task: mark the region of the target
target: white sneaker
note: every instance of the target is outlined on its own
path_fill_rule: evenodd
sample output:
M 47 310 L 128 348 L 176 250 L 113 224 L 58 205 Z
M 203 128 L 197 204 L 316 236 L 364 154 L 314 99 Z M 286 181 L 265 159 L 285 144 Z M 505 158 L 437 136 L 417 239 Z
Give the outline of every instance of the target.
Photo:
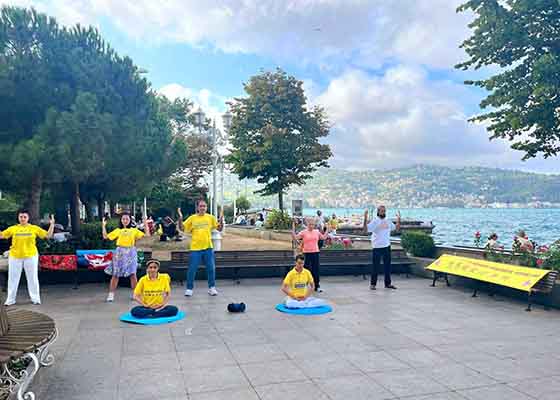
M 110 292 L 107 297 L 106 302 L 113 302 L 114 300 L 114 293 Z
M 325 291 L 320 287 L 318 288 L 317 289 L 318 294 L 319 293 L 323 293 Z
M 6 306 L 11 306 L 16 304 L 16 302 L 7 302 L 3 304 Z
M 217 296 L 218 294 L 218 292 L 215 287 L 211 287 L 210 289 L 209 287 L 208 294 L 211 296 Z
M 186 289 L 184 295 L 188 297 L 192 297 L 193 295 L 193 290 L 189 289 Z
M 39 301 L 32 301 L 32 304 L 35 305 L 41 305 L 41 302 Z

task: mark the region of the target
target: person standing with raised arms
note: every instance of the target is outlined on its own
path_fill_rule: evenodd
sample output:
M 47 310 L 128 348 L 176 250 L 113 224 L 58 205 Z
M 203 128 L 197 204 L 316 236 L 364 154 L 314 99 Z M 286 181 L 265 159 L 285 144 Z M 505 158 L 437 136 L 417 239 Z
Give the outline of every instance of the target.
M 378 274 L 381 259 L 383 259 L 384 269 L 384 280 L 385 288 L 392 289 L 398 289 L 392 284 L 391 277 L 391 244 L 390 237 L 391 231 L 400 231 L 400 213 L 397 213 L 396 225 L 390 220 L 386 218 L 386 207 L 380 204 L 377 208 L 377 217 L 368 221 L 368 210 L 365 211 L 363 225 L 364 231 L 372 234 L 371 240 L 372 246 L 372 259 L 373 257 L 371 276 L 370 287 L 371 291 L 376 289 Z
M 207 213 L 207 203 L 203 200 L 198 200 L 196 204 L 197 213 L 188 217 L 184 222 L 182 211 L 178 207 L 178 226 L 179 230 L 191 234 L 190 253 L 190 260 L 188 269 L 185 296 L 189 297 L 193 295 L 194 282 L 199 265 L 204 262 L 206 268 L 208 280 L 208 294 L 212 296 L 219 295 L 215 285 L 215 260 L 212 239 L 212 231 L 216 229 L 222 232 L 223 226 L 223 219 L 217 220 L 215 216 Z
M 45 239 L 53 237 L 55 221 L 52 214 L 49 219 L 49 229 L 46 231 L 38 226 L 29 223 L 29 212 L 23 208 L 17 212 L 18 224 L 11 226 L 0 233 L 0 239 L 12 239 L 12 243 L 9 251 L 8 282 L 7 297 L 4 305 L 8 306 L 16 304 L 17 293 L 22 271 L 24 269 L 26 277 L 29 295 L 33 304 L 37 305 L 41 304 L 38 276 L 38 266 L 39 262 L 38 251 L 36 244 L 36 238 Z

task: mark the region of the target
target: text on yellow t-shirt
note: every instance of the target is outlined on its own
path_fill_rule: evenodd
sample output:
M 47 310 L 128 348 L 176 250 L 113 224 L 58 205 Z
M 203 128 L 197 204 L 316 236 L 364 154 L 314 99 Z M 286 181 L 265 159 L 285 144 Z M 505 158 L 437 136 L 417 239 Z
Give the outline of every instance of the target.
M 118 228 L 107 234 L 108 240 L 113 240 L 117 239 L 116 245 L 120 247 L 133 247 L 138 239 L 142 238 L 145 234 L 137 228 Z
M 193 251 L 209 249 L 213 247 L 211 237 L 212 230 L 217 229 L 218 225 L 217 219 L 213 215 L 205 214 L 202 216 L 196 214 L 191 216 L 183 223 L 184 231 L 191 234 L 192 238 L 191 239 L 190 250 Z
M 48 232 L 38 226 L 30 224 L 23 225 L 19 224 L 8 228 L 2 232 L 2 237 L 6 239 L 12 238 L 12 243 L 10 249 L 10 257 L 17 258 L 29 258 L 38 255 L 38 251 L 36 245 L 36 238 L 46 239 Z
M 307 269 L 303 268 L 301 272 L 299 272 L 294 268 L 289 272 L 284 279 L 283 283 L 288 286 L 291 294 L 296 297 L 301 297 L 306 295 L 308 286 L 314 282 L 311 272 Z
M 169 274 L 159 273 L 156 279 L 150 279 L 148 275 L 143 276 L 138 282 L 134 291 L 134 294 L 140 296 L 144 304 L 148 306 L 159 305 L 164 302 L 164 293 L 170 293 L 171 288 L 170 285 L 170 278 Z

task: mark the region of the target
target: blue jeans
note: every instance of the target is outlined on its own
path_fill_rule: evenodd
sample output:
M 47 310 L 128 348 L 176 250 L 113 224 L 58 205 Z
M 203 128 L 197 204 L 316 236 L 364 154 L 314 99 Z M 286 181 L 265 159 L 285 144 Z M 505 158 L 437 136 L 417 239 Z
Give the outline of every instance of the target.
M 178 314 L 178 308 L 172 305 L 168 305 L 161 310 L 157 311 L 153 309 L 141 306 L 134 307 L 131 311 L 132 316 L 136 318 L 155 318 L 172 317 Z
M 194 282 L 199 265 L 204 262 L 206 269 L 208 280 L 208 287 L 215 287 L 215 260 L 213 248 L 209 248 L 204 250 L 190 251 L 190 261 L 187 273 L 187 289 L 193 290 L 194 286 Z

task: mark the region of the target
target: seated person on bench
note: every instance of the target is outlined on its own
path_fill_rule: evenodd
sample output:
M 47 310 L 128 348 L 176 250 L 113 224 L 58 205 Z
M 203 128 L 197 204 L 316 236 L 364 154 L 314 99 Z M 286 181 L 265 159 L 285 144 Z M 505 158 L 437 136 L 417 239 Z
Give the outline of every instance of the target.
M 172 317 L 178 314 L 178 308 L 172 305 L 168 305 L 170 293 L 170 276 L 167 274 L 160 274 L 159 271 L 160 262 L 152 259 L 147 262 L 146 266 L 147 270 L 147 274 L 140 279 L 134 291 L 134 299 L 142 305 L 134 307 L 131 311 L 132 316 L 136 318 L 155 318 Z
M 310 271 L 304 268 L 304 256 L 300 254 L 296 256 L 296 266 L 286 275 L 281 289 L 287 296 L 284 303 L 287 308 L 307 308 L 318 307 L 328 305 L 325 301 L 311 296 L 314 290 L 314 282 Z

